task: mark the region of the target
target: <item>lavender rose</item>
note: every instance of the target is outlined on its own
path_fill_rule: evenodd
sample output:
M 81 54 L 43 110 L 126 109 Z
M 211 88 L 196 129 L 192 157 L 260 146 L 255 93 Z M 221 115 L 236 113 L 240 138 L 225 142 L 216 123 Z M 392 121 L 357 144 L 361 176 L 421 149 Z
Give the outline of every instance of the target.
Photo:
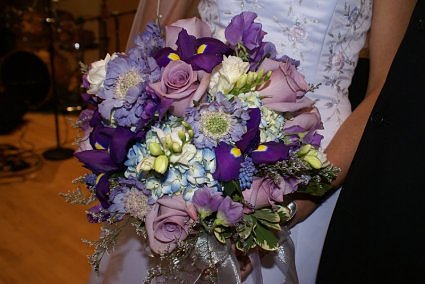
M 191 65 L 179 60 L 172 61 L 164 68 L 161 81 L 149 85 L 162 100 L 172 100 L 173 102 L 170 108 L 171 113 L 177 116 L 183 116 L 187 108 L 193 106 L 193 101 L 200 101 L 206 92 L 209 82 L 210 75 L 202 71 L 194 71 L 191 66 Z
M 271 179 L 255 177 L 252 184 L 251 188 L 247 190 L 243 191 L 243 195 L 246 202 L 249 203 L 252 208 L 243 208 L 247 213 L 254 208 L 256 209 L 266 207 L 272 205 L 272 206 L 277 202 L 283 202 L 283 196 L 290 193 L 294 192 L 295 188 L 289 183 L 282 178 L 280 179 L 279 184 L 275 184 Z
M 298 111 L 304 108 L 308 108 L 313 105 L 313 101 L 305 97 L 304 96 L 309 87 L 302 74 L 297 71 L 296 66 L 289 62 L 280 62 L 272 60 L 266 58 L 259 68 L 265 70 L 265 72 L 272 71 L 271 77 L 269 81 L 266 85 L 261 87 L 259 91 L 265 106 L 273 110 L 281 112 L 293 112 Z
M 313 107 L 313 108 L 307 111 L 302 112 L 294 117 L 293 119 L 289 120 L 285 123 L 285 129 L 287 129 L 294 126 L 298 126 L 304 129 L 304 131 L 314 131 L 318 129 L 323 129 L 323 127 L 320 114 L 317 108 Z
M 210 27 L 205 23 L 199 19 L 195 17 L 192 18 L 179 20 L 165 27 L 166 46 L 174 49 L 177 47 L 176 42 L 179 34 L 182 29 L 185 29 L 189 35 L 193 35 L 197 38 L 206 37 L 211 37 L 212 33 Z
M 187 238 L 192 223 L 197 220 L 197 216 L 195 208 L 192 203 L 185 201 L 181 195 L 169 197 L 165 196 L 157 200 L 146 217 L 145 225 L 147 230 L 150 248 L 156 253 L 170 252 L 176 247 L 178 242 Z

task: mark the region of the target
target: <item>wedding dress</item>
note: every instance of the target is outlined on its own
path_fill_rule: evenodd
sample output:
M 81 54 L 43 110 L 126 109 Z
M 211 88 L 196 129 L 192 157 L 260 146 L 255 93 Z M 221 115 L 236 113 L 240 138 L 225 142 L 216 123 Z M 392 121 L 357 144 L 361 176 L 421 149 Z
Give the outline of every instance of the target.
M 305 75 L 307 82 L 315 85 L 320 84 L 318 89 L 307 95 L 314 100 L 321 114 L 324 128 L 321 134 L 324 135 L 323 148 L 327 145 L 337 130 L 351 111 L 348 95 L 348 89 L 357 62 L 359 50 L 364 46 L 366 34 L 370 26 L 372 14 L 372 0 L 206 0 L 202 0 L 199 5 L 199 12 L 203 20 L 210 25 L 216 37 L 223 39 L 225 27 L 233 16 L 243 11 L 255 11 L 258 15 L 257 22 L 261 23 L 266 34 L 265 40 L 273 42 L 276 46 L 279 55 L 287 55 L 300 61 L 299 70 Z M 295 245 L 295 262 L 300 284 L 314 284 L 322 248 L 328 226 L 339 192 L 338 190 L 326 201 L 306 220 L 291 230 L 291 237 Z M 91 275 L 90 283 L 141 283 L 145 275 L 147 258 L 144 245 L 138 239 L 136 235 L 130 232 L 124 234 L 118 247 L 102 261 L 99 276 Z M 269 257 L 263 261 L 262 271 L 264 283 L 285 283 L 285 277 Z M 244 283 L 254 283 L 251 275 Z

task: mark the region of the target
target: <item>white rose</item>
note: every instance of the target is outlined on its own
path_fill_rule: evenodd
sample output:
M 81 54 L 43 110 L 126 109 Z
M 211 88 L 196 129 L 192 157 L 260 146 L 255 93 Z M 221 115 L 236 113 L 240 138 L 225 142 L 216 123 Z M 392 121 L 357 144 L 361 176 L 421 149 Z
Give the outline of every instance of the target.
M 87 75 L 87 79 L 90 84 L 90 87 L 87 91 L 88 94 L 96 94 L 103 86 L 104 81 L 106 77 L 106 66 L 108 62 L 117 56 L 114 53 L 111 57 L 108 53 L 105 58 L 105 59 L 100 60 L 92 63 L 89 70 Z
M 249 70 L 249 63 L 244 61 L 240 58 L 235 56 L 231 56 L 227 57 L 225 55 L 222 63 L 220 68 L 218 68 L 213 72 L 210 83 L 209 88 L 210 93 L 214 94 L 220 92 L 226 94 L 232 90 L 239 78 Z

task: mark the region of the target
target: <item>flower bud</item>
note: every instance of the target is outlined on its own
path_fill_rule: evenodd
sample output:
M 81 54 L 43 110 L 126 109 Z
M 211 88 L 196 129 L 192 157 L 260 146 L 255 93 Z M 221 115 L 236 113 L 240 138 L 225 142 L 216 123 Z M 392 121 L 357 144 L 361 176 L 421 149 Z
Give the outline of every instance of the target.
M 191 127 L 187 122 L 183 120 L 182 122 L 181 122 L 183 126 L 187 129 L 191 129 Z
M 188 132 L 190 138 L 193 138 L 194 136 L 194 131 L 191 129 L 189 129 Z
M 247 74 L 243 74 L 237 81 L 236 83 L 236 87 L 237 89 L 241 89 L 242 87 L 246 85 L 247 81 Z
M 163 174 L 167 171 L 169 162 L 168 157 L 164 155 L 159 155 L 161 156 L 156 157 L 154 163 L 154 170 L 158 173 Z
M 265 78 L 265 81 L 268 81 L 270 79 L 272 72 L 271 70 L 267 72 L 264 78 Z
M 307 162 L 312 168 L 316 169 L 320 169 L 322 167 L 322 163 L 318 157 L 317 156 L 307 155 L 303 157 L 303 160 Z
M 179 131 L 178 132 L 178 136 L 183 143 L 187 142 L 186 141 L 186 136 L 185 131 L 181 130 Z
M 172 145 L 173 141 L 172 140 L 171 135 L 167 135 L 164 140 L 165 147 L 168 149 L 172 149 Z
M 307 144 L 305 145 L 303 145 L 299 150 L 297 153 L 297 154 L 299 157 L 305 155 L 311 150 L 312 146 L 313 145 Z
M 155 142 L 151 142 L 153 143 L 150 143 L 148 147 L 149 147 L 149 151 L 152 156 L 158 156 L 163 154 L 163 149 L 162 151 L 161 145 Z
M 251 72 L 251 70 L 248 74 L 247 79 L 247 84 L 251 85 L 256 79 L 256 74 L 255 72 Z
M 182 146 L 177 142 L 173 142 L 172 147 L 172 151 L 175 153 L 181 153 L 182 151 Z
M 258 71 L 257 74 L 257 78 L 256 82 L 258 83 L 262 83 L 261 82 L 263 79 L 264 73 L 264 69 L 262 69 Z

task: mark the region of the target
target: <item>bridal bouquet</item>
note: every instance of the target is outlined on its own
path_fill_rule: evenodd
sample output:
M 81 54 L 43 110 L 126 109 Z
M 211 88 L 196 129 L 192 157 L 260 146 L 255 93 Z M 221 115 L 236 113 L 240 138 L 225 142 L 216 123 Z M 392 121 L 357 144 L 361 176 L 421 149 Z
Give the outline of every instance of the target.
M 320 148 L 322 136 L 316 132 L 322 128 L 319 112 L 305 94 L 315 88 L 307 83 L 297 68 L 299 62 L 288 57 L 277 57 L 274 43 L 263 42 L 264 32 L 260 23 L 255 23 L 256 13 L 246 12 L 234 17 L 225 30 L 225 41 L 212 38 L 209 26 L 196 18 L 181 20 L 165 28 L 165 36 L 158 25 L 150 24 L 135 40 L 135 47 L 124 53 L 116 53 L 87 66 L 84 71 L 83 84 L 86 90 L 84 97 L 88 106 L 80 115 L 78 122 L 83 131 L 75 157 L 92 172 L 77 180 L 87 185 L 90 196 L 78 190 L 64 195 L 68 201 L 76 203 L 98 202 L 87 213 L 89 222 L 104 222 L 101 238 L 93 243 L 95 251 L 89 260 L 96 270 L 103 254 L 113 248 L 120 231 L 126 226 L 131 226 L 145 239 L 157 264 L 151 267 L 147 281 L 155 279 L 209 279 L 213 281 L 225 275 L 238 278 L 234 252 L 231 248 L 246 254 L 257 250 L 274 251 L 279 248 L 278 232 L 294 213 L 287 196 L 295 191 L 319 196 L 325 193 L 338 172 L 326 159 Z

